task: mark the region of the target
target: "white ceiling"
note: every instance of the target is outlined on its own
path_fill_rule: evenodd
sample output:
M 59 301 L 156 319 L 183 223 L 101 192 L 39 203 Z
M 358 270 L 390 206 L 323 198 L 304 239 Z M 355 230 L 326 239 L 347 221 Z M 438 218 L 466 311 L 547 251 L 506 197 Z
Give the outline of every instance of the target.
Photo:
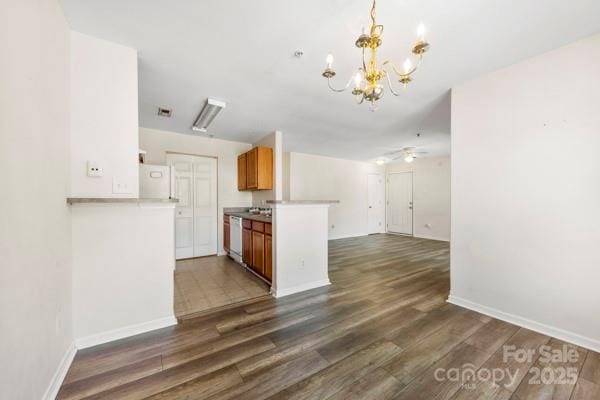
M 190 128 L 206 98 L 211 97 L 227 100 L 228 106 L 215 120 L 209 132 L 218 138 L 252 143 L 274 129 L 283 131 L 286 150 L 354 159 L 370 160 L 391 150 L 411 145 L 420 145 L 432 155 L 448 154 L 450 139 L 450 88 L 458 83 L 600 31 L 600 0 L 378 0 L 378 22 L 385 25 L 381 59 L 390 58 L 400 65 L 409 53 L 418 23 L 423 20 L 428 29 L 427 38 L 432 47 L 409 89 L 399 98 L 387 93 L 376 112 L 370 112 L 367 105 L 357 106 L 350 93 L 331 93 L 321 75 L 326 54 L 333 51 L 340 86 L 359 65 L 359 52 L 354 42 L 362 27 L 368 25 L 370 0 L 215 0 L 62 0 L 65 13 L 74 30 L 133 47 L 139 51 L 140 126 L 193 134 Z M 158 105 L 173 109 L 173 118 L 165 119 L 156 115 Z M 293 52 L 298 49 L 305 53 L 301 59 L 293 58 Z

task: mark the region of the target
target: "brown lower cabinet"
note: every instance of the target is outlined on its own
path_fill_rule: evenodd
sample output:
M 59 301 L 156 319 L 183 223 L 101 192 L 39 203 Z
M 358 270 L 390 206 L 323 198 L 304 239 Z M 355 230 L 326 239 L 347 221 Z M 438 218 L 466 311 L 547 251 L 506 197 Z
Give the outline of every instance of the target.
M 265 244 L 264 248 L 265 254 L 264 258 L 265 262 L 264 269 L 264 276 L 270 281 L 272 281 L 272 236 L 265 234 Z
M 242 233 L 242 259 L 245 264 L 270 282 L 272 279 L 272 228 L 270 223 L 266 223 L 244 219 L 242 224 L 243 228 Z
M 252 231 L 252 268 L 259 274 L 264 276 L 264 264 L 265 242 L 265 236 L 263 232 Z
M 223 231 L 224 229 L 224 237 L 223 246 L 226 251 L 230 251 L 230 227 L 229 218 L 228 216 L 224 216 Z
M 251 229 L 244 228 L 242 231 L 242 259 L 244 263 L 250 266 L 252 263 L 252 233 Z

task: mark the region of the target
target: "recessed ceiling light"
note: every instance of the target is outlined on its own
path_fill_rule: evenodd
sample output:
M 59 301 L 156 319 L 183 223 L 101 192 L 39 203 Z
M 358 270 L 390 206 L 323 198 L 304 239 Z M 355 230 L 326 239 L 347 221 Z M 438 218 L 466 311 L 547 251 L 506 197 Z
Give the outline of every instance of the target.
M 383 166 L 385 164 L 385 160 L 381 159 L 379 159 L 375 161 L 376 164 L 381 166 L 382 164 Z
M 157 114 L 162 117 L 165 117 L 170 118 L 172 114 L 172 111 L 173 110 L 160 107 L 158 108 L 158 112 Z

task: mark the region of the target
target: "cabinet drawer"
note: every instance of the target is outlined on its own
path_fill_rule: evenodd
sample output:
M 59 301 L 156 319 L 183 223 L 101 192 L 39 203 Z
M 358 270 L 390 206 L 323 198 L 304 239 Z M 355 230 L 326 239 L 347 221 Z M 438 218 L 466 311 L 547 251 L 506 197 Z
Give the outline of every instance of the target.
M 264 232 L 269 235 L 273 234 L 272 233 L 272 224 L 268 223 L 265 223 L 264 226 Z
M 243 219 L 242 222 L 242 227 L 246 229 L 251 229 L 252 227 L 252 221 L 247 219 Z
M 266 225 L 262 222 L 254 221 L 252 221 L 252 230 L 255 231 L 260 232 L 264 232 L 264 225 Z

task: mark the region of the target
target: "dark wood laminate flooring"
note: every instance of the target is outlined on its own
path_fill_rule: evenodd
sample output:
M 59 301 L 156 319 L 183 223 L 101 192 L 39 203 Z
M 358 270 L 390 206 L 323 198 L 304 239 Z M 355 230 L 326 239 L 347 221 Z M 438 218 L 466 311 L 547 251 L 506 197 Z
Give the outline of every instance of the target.
M 600 399 L 600 355 L 540 334 L 446 303 L 449 287 L 449 243 L 389 235 L 375 236 L 330 241 L 330 286 L 278 299 L 263 300 L 213 314 L 182 319 L 179 325 L 78 352 L 59 394 L 59 399 L 253 399 L 455 399 Z M 546 350 L 577 355 L 568 360 L 547 360 L 539 353 L 542 345 Z M 504 357 L 507 346 L 534 354 L 525 360 Z M 486 371 L 497 374 L 493 382 Z

